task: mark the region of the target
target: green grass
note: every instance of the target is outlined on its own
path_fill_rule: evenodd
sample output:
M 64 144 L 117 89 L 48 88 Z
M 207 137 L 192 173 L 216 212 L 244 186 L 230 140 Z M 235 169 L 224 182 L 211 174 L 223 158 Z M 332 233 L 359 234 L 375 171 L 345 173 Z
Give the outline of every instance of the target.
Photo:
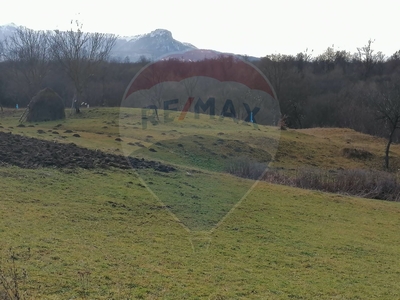
M 193 237 L 142 185 L 132 172 L 113 170 L 101 172 L 81 170 L 71 173 L 48 169 L 24 170 L 14 168 L 1 168 L 2 179 L 1 183 L 2 195 L 0 206 L 1 248 L 5 254 L 7 248 L 13 247 L 20 252 L 30 247 L 31 257 L 27 260 L 18 260 L 16 264 L 27 269 L 29 276 L 24 288 L 28 288 L 33 298 L 52 299 L 86 298 L 93 299 L 210 299 L 285 299 L 289 298 L 300 299 L 394 299 L 399 297 L 400 289 L 394 279 L 398 277 L 400 264 L 398 257 L 400 238 L 398 234 L 400 207 L 398 203 L 359 199 L 313 192 L 261 183 L 224 220 L 218 227 L 211 231 L 208 251 L 193 251 Z M 78 272 L 88 271 L 88 286 L 83 285 Z M 233 177 L 229 183 L 235 184 Z
M 178 171 L 168 174 L 145 170 L 66 170 L 48 169 L 26 170 L 15 167 L 0 167 L 0 256 L 1 266 L 10 266 L 6 259 L 10 246 L 18 253 L 17 267 L 27 269 L 28 277 L 20 288 L 28 291 L 31 299 L 400 299 L 400 289 L 397 282 L 400 272 L 399 246 L 400 204 L 396 203 L 348 197 L 298 189 L 260 182 L 242 199 L 243 195 L 252 187 L 254 181 L 237 178 L 221 172 L 230 151 L 239 146 L 243 154 L 262 160 L 272 156 L 276 141 L 281 141 L 273 165 L 289 169 L 305 165 L 323 168 L 378 167 L 380 159 L 380 150 L 385 141 L 342 129 L 326 129 L 277 131 L 273 128 L 233 124 L 232 120 L 200 120 L 193 122 L 189 118 L 186 124 L 174 123 L 142 129 L 132 117 L 137 113 L 126 112 L 120 124 L 120 110 L 94 108 L 60 122 L 40 123 L 34 127 L 17 127 L 18 113 L 0 117 L 1 130 L 63 142 L 73 142 L 79 145 L 115 153 L 136 155 L 165 161 L 177 165 Z M 348 159 L 340 154 L 344 147 L 363 148 L 374 154 L 371 160 Z M 79 133 L 82 138 L 73 138 L 71 133 L 61 133 L 67 129 Z M 392 154 L 396 161 L 400 151 L 395 144 Z M 60 134 L 54 134 L 47 130 L 58 130 Z M 46 134 L 37 134 L 38 129 L 44 130 Z M 158 152 L 149 152 L 147 148 L 154 148 Z M 122 142 L 114 141 L 119 136 Z
M 149 170 L 141 170 L 137 173 L 158 200 L 171 211 L 188 230 L 195 231 L 210 231 L 242 198 L 254 183 L 254 181 L 245 179 L 235 178 L 229 175 L 204 172 L 194 170 L 184 171 L 180 171 L 166 174 Z

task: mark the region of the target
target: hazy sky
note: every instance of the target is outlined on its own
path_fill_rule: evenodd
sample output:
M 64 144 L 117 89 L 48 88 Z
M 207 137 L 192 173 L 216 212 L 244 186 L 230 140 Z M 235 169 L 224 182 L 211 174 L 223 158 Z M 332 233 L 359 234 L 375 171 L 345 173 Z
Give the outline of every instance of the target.
M 318 55 L 329 46 L 335 45 L 336 49 L 354 52 L 371 38 L 375 39 L 374 48 L 389 56 L 400 49 L 400 1 L 391 0 L 369 1 L 354 0 L 316 1 L 260 1 L 256 0 L 230 1 L 207 0 L 195 1 L 166 0 L 162 1 L 150 0 L 137 1 L 133 0 L 127 1 L 115 0 L 106 2 L 87 0 L 48 1 L 40 0 L 31 0 L 15 1 L 10 0 L 1 4 L 0 17 L 0 25 L 12 22 L 34 29 L 71 29 L 71 19 L 79 19 L 83 24 L 83 29 L 87 31 L 98 31 L 130 36 L 149 32 L 158 28 L 169 29 L 172 33 L 174 38 L 183 42 L 188 42 L 200 48 L 257 56 L 263 56 L 273 53 L 295 54 L 308 48 L 314 55 Z

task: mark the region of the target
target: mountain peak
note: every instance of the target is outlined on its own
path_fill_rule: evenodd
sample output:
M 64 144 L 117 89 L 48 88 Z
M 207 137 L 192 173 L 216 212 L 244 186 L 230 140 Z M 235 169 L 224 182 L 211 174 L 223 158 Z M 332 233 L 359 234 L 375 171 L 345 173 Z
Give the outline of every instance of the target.
M 10 23 L 8 23 L 0 26 L 1 27 L 7 27 L 18 28 L 19 26 L 12 22 Z
M 197 48 L 191 44 L 179 42 L 172 37 L 171 31 L 159 28 L 148 33 L 131 37 L 124 37 L 118 40 L 111 54 L 114 57 L 125 57 L 132 61 L 136 61 L 143 57 L 152 60 L 156 59 L 170 53 L 181 52 L 191 49 Z
M 149 36 L 152 37 L 164 37 L 173 39 L 172 38 L 172 33 L 169 31 L 165 29 L 157 29 L 149 33 Z

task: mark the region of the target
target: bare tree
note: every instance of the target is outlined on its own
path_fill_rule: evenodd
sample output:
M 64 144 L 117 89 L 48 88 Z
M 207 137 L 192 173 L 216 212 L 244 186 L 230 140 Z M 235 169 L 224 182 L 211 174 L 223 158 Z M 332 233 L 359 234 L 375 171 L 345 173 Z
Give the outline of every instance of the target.
M 4 51 L 4 46 L 3 41 L 0 41 L 0 63 L 3 59 Z
M 274 88 L 279 101 L 282 114 L 287 116 L 287 126 L 298 128 L 303 128 L 303 120 L 305 117 L 305 109 L 309 92 L 309 77 L 305 67 L 311 62 L 311 54 L 306 50 L 295 57 L 286 55 L 270 55 L 262 59 L 260 65 L 261 71 L 267 76 Z
M 319 66 L 318 67 L 324 72 L 329 72 L 333 70 L 335 66 L 335 57 L 336 59 L 334 45 L 331 46 L 333 47 L 328 47 L 324 52 L 316 57 L 314 61 L 314 64 Z
M 378 83 L 377 87 L 374 91 L 370 92 L 369 100 L 371 101 L 372 107 L 376 115 L 378 120 L 382 120 L 385 126 L 388 130 L 388 139 L 385 152 L 385 168 L 389 170 L 389 155 L 390 147 L 393 141 L 394 136 L 396 129 L 400 128 L 400 82 L 393 79 L 390 81 L 385 81 Z
M 0 112 L 3 112 L 3 106 L 4 90 L 3 86 L 4 84 L 2 79 L 0 76 Z
M 0 77 L 0 112 L 3 112 L 3 82 L 1 76 Z M 0 62 L 2 62 L 3 61 L 4 47 L 3 43 L 4 42 L 0 41 Z
M 304 74 L 304 70 L 308 63 L 309 64 L 311 62 L 312 58 L 312 54 L 313 50 L 312 49 L 310 54 L 308 51 L 308 47 L 305 51 L 301 52 L 296 55 L 297 67 L 299 73 Z
M 115 44 L 117 38 L 114 34 L 92 33 L 82 32 L 82 26 L 76 21 L 78 28 L 76 31 L 72 30 L 66 31 L 55 31 L 54 35 L 52 35 L 51 52 L 54 59 L 59 62 L 74 85 L 75 93 L 75 99 L 79 100 L 87 84 L 90 77 L 96 70 L 96 69 L 100 64 L 108 59 L 110 52 Z
M 335 56 L 335 64 L 341 67 L 343 71 L 343 75 L 344 74 L 347 72 L 347 68 L 348 64 L 351 60 L 351 53 L 344 50 L 337 50 Z
M 385 58 L 382 52 L 373 53 L 376 51 L 372 49 L 372 45 L 375 41 L 376 40 L 369 39 L 366 45 L 357 49 L 358 52 L 355 54 L 355 58 L 358 60 L 362 63 L 362 75 L 363 79 L 368 79 L 366 78 L 370 77 L 372 71 L 377 64 L 383 62 Z
M 266 76 L 273 86 L 279 100 L 281 95 L 282 90 L 289 79 L 292 66 L 294 59 L 294 57 L 286 55 L 278 54 L 273 54 L 265 57 L 261 59 L 261 61 L 259 65 L 260 69 Z
M 29 98 L 33 97 L 40 89 L 44 79 L 49 69 L 49 33 L 44 31 L 37 31 L 23 27 L 18 27 L 13 35 L 12 35 L 5 40 L 3 47 L 3 55 L 5 59 L 10 62 L 13 68 L 15 77 L 17 81 L 19 89 L 24 89 L 25 95 Z

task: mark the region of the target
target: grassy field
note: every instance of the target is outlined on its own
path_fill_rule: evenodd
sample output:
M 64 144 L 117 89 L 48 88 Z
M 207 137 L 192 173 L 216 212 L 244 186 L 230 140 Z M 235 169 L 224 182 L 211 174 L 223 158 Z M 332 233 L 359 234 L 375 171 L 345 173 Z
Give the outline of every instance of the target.
M 16 254 L 16 266 L 21 270 L 26 268 L 27 276 L 21 283 L 21 290 L 27 290 L 27 299 L 400 299 L 400 289 L 397 283 L 400 273 L 400 234 L 400 203 L 355 198 L 298 189 L 238 178 L 222 172 L 227 161 L 236 155 L 251 155 L 259 160 L 272 161 L 272 166 L 289 170 L 304 166 L 315 166 L 321 168 L 380 168 L 385 141 L 344 129 L 278 130 L 271 128 L 232 124 L 232 120 L 218 121 L 208 128 L 209 121 L 189 122 L 184 126 L 173 124 L 142 130 L 135 117 L 135 112 L 93 108 L 63 121 L 36 124 L 32 127 L 17 127 L 20 112 L 12 112 L 0 118 L 0 130 L 62 142 L 72 142 L 85 147 L 116 153 L 161 160 L 174 164 L 179 170 L 169 174 L 147 170 L 62 170 L 47 168 L 28 170 L 15 167 L 1 167 L 0 234 L 1 266 L 10 267 L 8 248 L 12 247 Z M 350 158 L 343 155 L 343 148 L 361 149 L 372 154 L 368 159 Z M 395 163 L 399 156 L 400 148 L 394 144 L 392 155 Z
M 34 127 L 18 127 L 18 120 L 23 111 L 9 110 L 6 115 L 0 118 L 0 130 L 60 142 L 74 143 L 87 148 L 96 149 L 111 153 L 128 155 L 132 153 L 143 157 L 156 159 L 185 165 L 192 164 L 208 169 L 219 171 L 224 167 L 222 161 L 230 156 L 248 155 L 251 146 L 255 152 L 249 154 L 259 159 L 263 157 L 273 157 L 271 167 L 289 169 L 305 166 L 327 169 L 351 168 L 382 169 L 386 144 L 386 140 L 359 133 L 351 129 L 325 128 L 280 131 L 275 128 L 260 126 L 256 128 L 247 124 L 236 124 L 231 120 L 227 119 L 222 122 L 218 119 L 210 120 L 206 118 L 193 122 L 189 116 L 184 123 L 174 122 L 168 123 L 161 126 L 148 126 L 144 131 L 140 122 L 140 112 L 134 110 L 113 108 L 92 108 L 88 110 L 84 109 L 82 115 L 70 115 L 70 110 L 67 110 L 67 119 L 63 121 L 55 121 L 29 125 Z M 390 155 L 392 171 L 400 168 L 400 145 L 395 144 L 391 148 Z M 368 159 L 350 158 L 343 154 L 343 149 L 355 149 L 370 153 Z M 159 152 L 150 152 L 147 148 L 162 146 Z M 220 145 L 218 140 L 228 141 L 228 145 Z M 74 133 L 79 133 L 81 138 L 72 137 Z M 242 148 L 242 152 L 234 152 L 235 148 Z M 44 130 L 44 134 L 37 133 L 39 129 Z M 184 156 L 185 152 L 195 154 Z M 73 133 L 64 133 L 70 129 Z M 229 146 L 232 151 L 226 151 Z M 115 138 L 122 138 L 116 142 Z M 163 145 L 154 145 L 158 142 Z M 179 143 L 184 147 L 178 147 Z M 217 153 L 216 157 L 212 152 Z

